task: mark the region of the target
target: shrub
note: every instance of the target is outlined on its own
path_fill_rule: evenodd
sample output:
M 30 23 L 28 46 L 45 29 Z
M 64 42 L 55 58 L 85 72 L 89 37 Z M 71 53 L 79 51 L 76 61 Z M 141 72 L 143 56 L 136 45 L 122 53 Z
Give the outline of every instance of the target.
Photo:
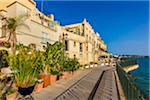
M 9 56 L 10 63 L 11 67 L 14 72 L 13 74 L 14 76 L 14 81 L 16 85 L 16 86 L 20 87 L 19 86 L 23 87 L 26 86 L 32 86 L 30 85 L 34 84 L 41 69 L 40 67 L 39 69 L 38 62 L 39 61 L 40 61 L 42 54 L 41 56 L 40 52 L 34 51 L 30 51 L 29 53 L 29 51 L 25 49 L 21 49 L 23 50 L 16 55 L 13 55 Z

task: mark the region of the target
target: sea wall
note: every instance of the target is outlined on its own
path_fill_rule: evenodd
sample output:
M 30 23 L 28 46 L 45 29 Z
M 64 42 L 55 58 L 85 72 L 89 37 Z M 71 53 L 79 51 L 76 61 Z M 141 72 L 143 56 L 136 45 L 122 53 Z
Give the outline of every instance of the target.
M 127 66 L 122 69 L 127 73 L 134 70 L 138 68 L 140 66 L 138 64 L 134 64 L 136 65 Z

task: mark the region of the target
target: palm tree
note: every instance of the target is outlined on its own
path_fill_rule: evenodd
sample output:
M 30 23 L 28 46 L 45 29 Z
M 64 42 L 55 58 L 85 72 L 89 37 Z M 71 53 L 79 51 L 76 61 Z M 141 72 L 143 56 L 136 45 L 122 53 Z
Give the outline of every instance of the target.
M 15 54 L 16 50 L 17 39 L 16 34 L 16 30 L 18 26 L 23 26 L 21 25 L 28 27 L 26 28 L 30 28 L 24 23 L 25 21 L 28 17 L 28 15 L 26 14 L 22 14 L 22 15 L 12 18 L 8 18 L 4 19 L 6 20 L 6 25 L 5 25 L 7 30 L 8 30 L 9 33 L 7 42 L 9 42 L 11 46 L 12 55 L 13 54 Z M 1 17 L 3 17 L 2 14 Z

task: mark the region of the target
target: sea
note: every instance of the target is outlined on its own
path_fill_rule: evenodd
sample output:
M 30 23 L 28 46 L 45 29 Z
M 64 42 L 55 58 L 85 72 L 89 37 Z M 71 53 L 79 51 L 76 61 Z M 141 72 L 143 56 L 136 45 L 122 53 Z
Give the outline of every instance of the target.
M 136 60 L 137 60 L 137 61 L 139 65 L 139 67 L 137 69 L 130 72 L 128 73 L 133 75 L 137 78 L 134 80 L 134 82 L 137 86 L 139 89 L 140 87 L 140 89 L 144 94 L 148 100 L 149 100 L 149 91 L 150 93 L 149 83 L 150 79 L 149 74 L 150 60 L 150 58 L 130 58 Z

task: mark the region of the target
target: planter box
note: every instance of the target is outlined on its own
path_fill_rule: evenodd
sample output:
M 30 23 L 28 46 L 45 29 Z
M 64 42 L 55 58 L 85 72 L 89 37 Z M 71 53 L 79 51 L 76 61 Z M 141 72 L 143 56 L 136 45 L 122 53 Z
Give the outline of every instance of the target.
M 50 85 L 55 83 L 57 79 L 57 75 L 51 75 L 49 76 L 50 84 Z
M 15 100 L 17 96 L 17 93 L 13 93 L 9 95 L 6 97 L 6 100 Z

